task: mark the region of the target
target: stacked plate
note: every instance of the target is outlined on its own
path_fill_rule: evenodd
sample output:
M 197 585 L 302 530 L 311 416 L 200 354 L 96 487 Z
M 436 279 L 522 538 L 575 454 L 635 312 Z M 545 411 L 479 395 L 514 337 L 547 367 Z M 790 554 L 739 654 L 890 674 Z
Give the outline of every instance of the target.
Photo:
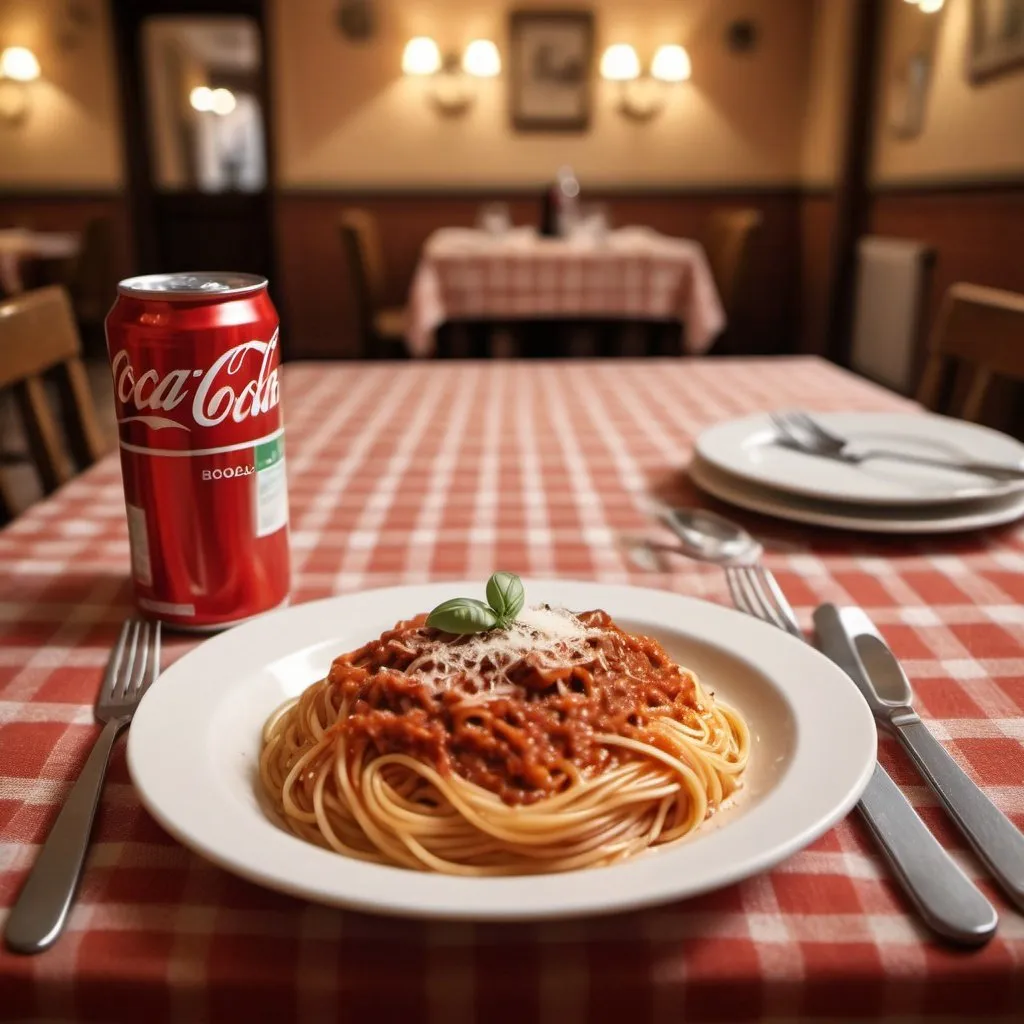
M 986 427 L 936 415 L 853 412 L 813 414 L 820 426 L 850 441 L 847 451 L 855 454 L 880 449 L 950 462 L 950 469 L 888 458 L 872 458 L 856 463 L 801 452 L 780 444 L 779 432 L 766 413 L 723 423 L 700 434 L 689 470 L 691 478 L 704 491 L 735 506 L 780 518 L 822 526 L 881 533 L 919 534 L 964 531 L 1008 523 L 1024 516 L 1024 478 L 1004 481 L 959 470 L 953 464 L 971 461 L 1024 468 L 1024 444 Z

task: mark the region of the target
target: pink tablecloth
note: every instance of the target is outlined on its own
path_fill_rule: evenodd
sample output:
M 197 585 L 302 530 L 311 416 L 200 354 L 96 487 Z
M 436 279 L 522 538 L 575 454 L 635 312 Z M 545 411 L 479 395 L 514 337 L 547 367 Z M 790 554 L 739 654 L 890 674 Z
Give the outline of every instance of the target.
M 435 330 L 448 320 L 579 318 L 679 320 L 685 324 L 685 348 L 691 355 L 706 352 L 725 325 L 725 317 L 704 251 L 697 242 L 666 237 L 645 229 L 623 229 L 600 239 L 565 240 L 544 238 L 522 227 L 503 237 L 492 237 L 480 231 L 445 229 L 429 237 L 411 287 L 407 344 L 412 355 L 423 356 L 433 353 Z
M 967 954 L 936 945 L 911 911 L 860 820 L 854 815 L 771 872 L 687 902 L 604 919 L 514 926 L 405 922 L 331 910 L 260 889 L 213 866 L 170 839 L 140 807 L 119 750 L 115 755 L 84 880 L 66 932 L 51 951 L 31 959 L 0 952 L 0 1020 L 137 1022 L 306 1021 L 656 1024 L 679 1021 L 1021 1020 L 1024 1013 L 1024 918 L 1006 905 L 900 750 L 884 739 L 880 756 L 929 825 L 1000 910 L 1000 934 L 983 950 Z M 435 579 L 485 578 L 494 568 L 659 587 L 728 603 L 722 572 L 671 555 L 659 571 L 644 570 L 629 559 L 628 537 L 659 532 L 646 512 L 645 491 L 682 504 L 701 501 L 683 472 L 697 431 L 717 420 L 781 406 L 897 410 L 909 404 L 816 360 L 544 364 L 291 365 L 284 376 L 296 602 L 362 588 Z M 768 559 L 805 624 L 819 601 L 860 603 L 901 657 L 933 733 L 1018 826 L 1024 822 L 1024 533 L 1019 527 L 955 538 L 885 539 L 793 528 L 738 514 L 769 542 Z M 0 909 L 10 906 L 96 733 L 90 709 L 108 651 L 131 604 L 125 523 L 117 462 L 109 458 L 0 533 Z M 171 658 L 195 641 L 171 642 Z

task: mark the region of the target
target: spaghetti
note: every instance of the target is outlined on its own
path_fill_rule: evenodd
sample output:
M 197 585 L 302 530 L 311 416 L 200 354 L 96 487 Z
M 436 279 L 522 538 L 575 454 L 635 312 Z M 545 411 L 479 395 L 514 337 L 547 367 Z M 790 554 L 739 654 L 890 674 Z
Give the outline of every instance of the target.
M 410 868 L 462 875 L 503 875 L 561 871 L 610 863 L 689 835 L 737 788 L 748 757 L 749 735 L 742 717 L 704 690 L 694 674 L 674 664 L 656 640 L 624 632 L 602 610 L 578 614 L 546 607 L 524 610 L 513 624 L 475 636 L 456 636 L 425 626 L 425 616 L 401 623 L 360 649 L 336 658 L 327 676 L 276 712 L 265 725 L 260 770 L 262 787 L 289 828 L 300 837 L 352 857 Z

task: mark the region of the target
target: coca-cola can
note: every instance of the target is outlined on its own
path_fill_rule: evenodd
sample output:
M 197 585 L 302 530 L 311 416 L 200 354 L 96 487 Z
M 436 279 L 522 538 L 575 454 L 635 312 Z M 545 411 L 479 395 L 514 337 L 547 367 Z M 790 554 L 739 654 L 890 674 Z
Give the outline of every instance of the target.
M 148 615 L 179 627 L 206 630 L 221 628 L 250 618 L 287 602 L 289 591 L 288 507 L 284 455 L 284 432 L 279 390 L 279 321 L 264 278 L 240 273 L 177 273 L 135 277 L 122 281 L 105 325 L 114 389 L 133 577 L 138 605 Z

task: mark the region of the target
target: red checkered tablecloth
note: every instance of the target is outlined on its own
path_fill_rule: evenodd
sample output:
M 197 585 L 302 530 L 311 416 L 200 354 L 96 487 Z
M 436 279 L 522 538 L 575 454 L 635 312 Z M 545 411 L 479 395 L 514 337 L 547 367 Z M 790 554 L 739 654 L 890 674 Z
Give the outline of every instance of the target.
M 49 952 L 31 959 L 0 952 L 0 1020 L 63 1021 L 330 1021 L 622 1023 L 686 1021 L 1017 1020 L 1024 1014 L 1024 918 L 1006 905 L 899 749 L 883 740 L 880 757 L 937 835 L 1000 910 L 1000 934 L 981 952 L 957 952 L 934 943 L 910 911 L 858 817 L 852 817 L 770 873 L 687 902 L 605 919 L 512 926 L 408 922 L 340 912 L 262 890 L 221 871 L 171 840 L 138 805 L 120 751 L 115 755 L 82 888 L 65 934 Z M 683 471 L 697 431 L 721 419 L 780 406 L 893 410 L 910 407 L 903 401 L 814 359 L 588 363 L 289 365 L 284 378 L 296 601 L 402 582 L 484 576 L 497 567 L 530 574 L 630 582 L 728 602 L 721 573 L 673 555 L 647 567 L 631 558 L 631 537 L 660 535 L 645 510 L 648 492 L 683 504 L 700 501 Z M 806 624 L 819 601 L 856 602 L 868 611 L 903 662 L 934 734 L 1017 825 L 1024 825 L 1024 533 L 1018 528 L 923 540 L 870 538 L 792 527 L 736 513 L 769 542 L 768 560 Z M 0 907 L 9 908 L 97 732 L 90 713 L 102 666 L 131 602 L 127 542 L 117 462 L 108 458 L 0 533 Z M 177 656 L 194 641 L 173 640 L 167 654 Z
M 697 242 L 663 236 L 648 229 L 630 228 L 613 232 L 604 239 L 550 239 L 520 227 L 508 236 L 495 238 L 477 230 L 443 229 L 428 238 L 410 290 L 407 346 L 412 355 L 423 356 L 433 353 L 436 330 L 447 320 L 511 320 L 529 318 L 680 320 L 685 324 L 685 345 L 691 355 L 707 351 L 726 324 L 724 314 L 703 248 Z

